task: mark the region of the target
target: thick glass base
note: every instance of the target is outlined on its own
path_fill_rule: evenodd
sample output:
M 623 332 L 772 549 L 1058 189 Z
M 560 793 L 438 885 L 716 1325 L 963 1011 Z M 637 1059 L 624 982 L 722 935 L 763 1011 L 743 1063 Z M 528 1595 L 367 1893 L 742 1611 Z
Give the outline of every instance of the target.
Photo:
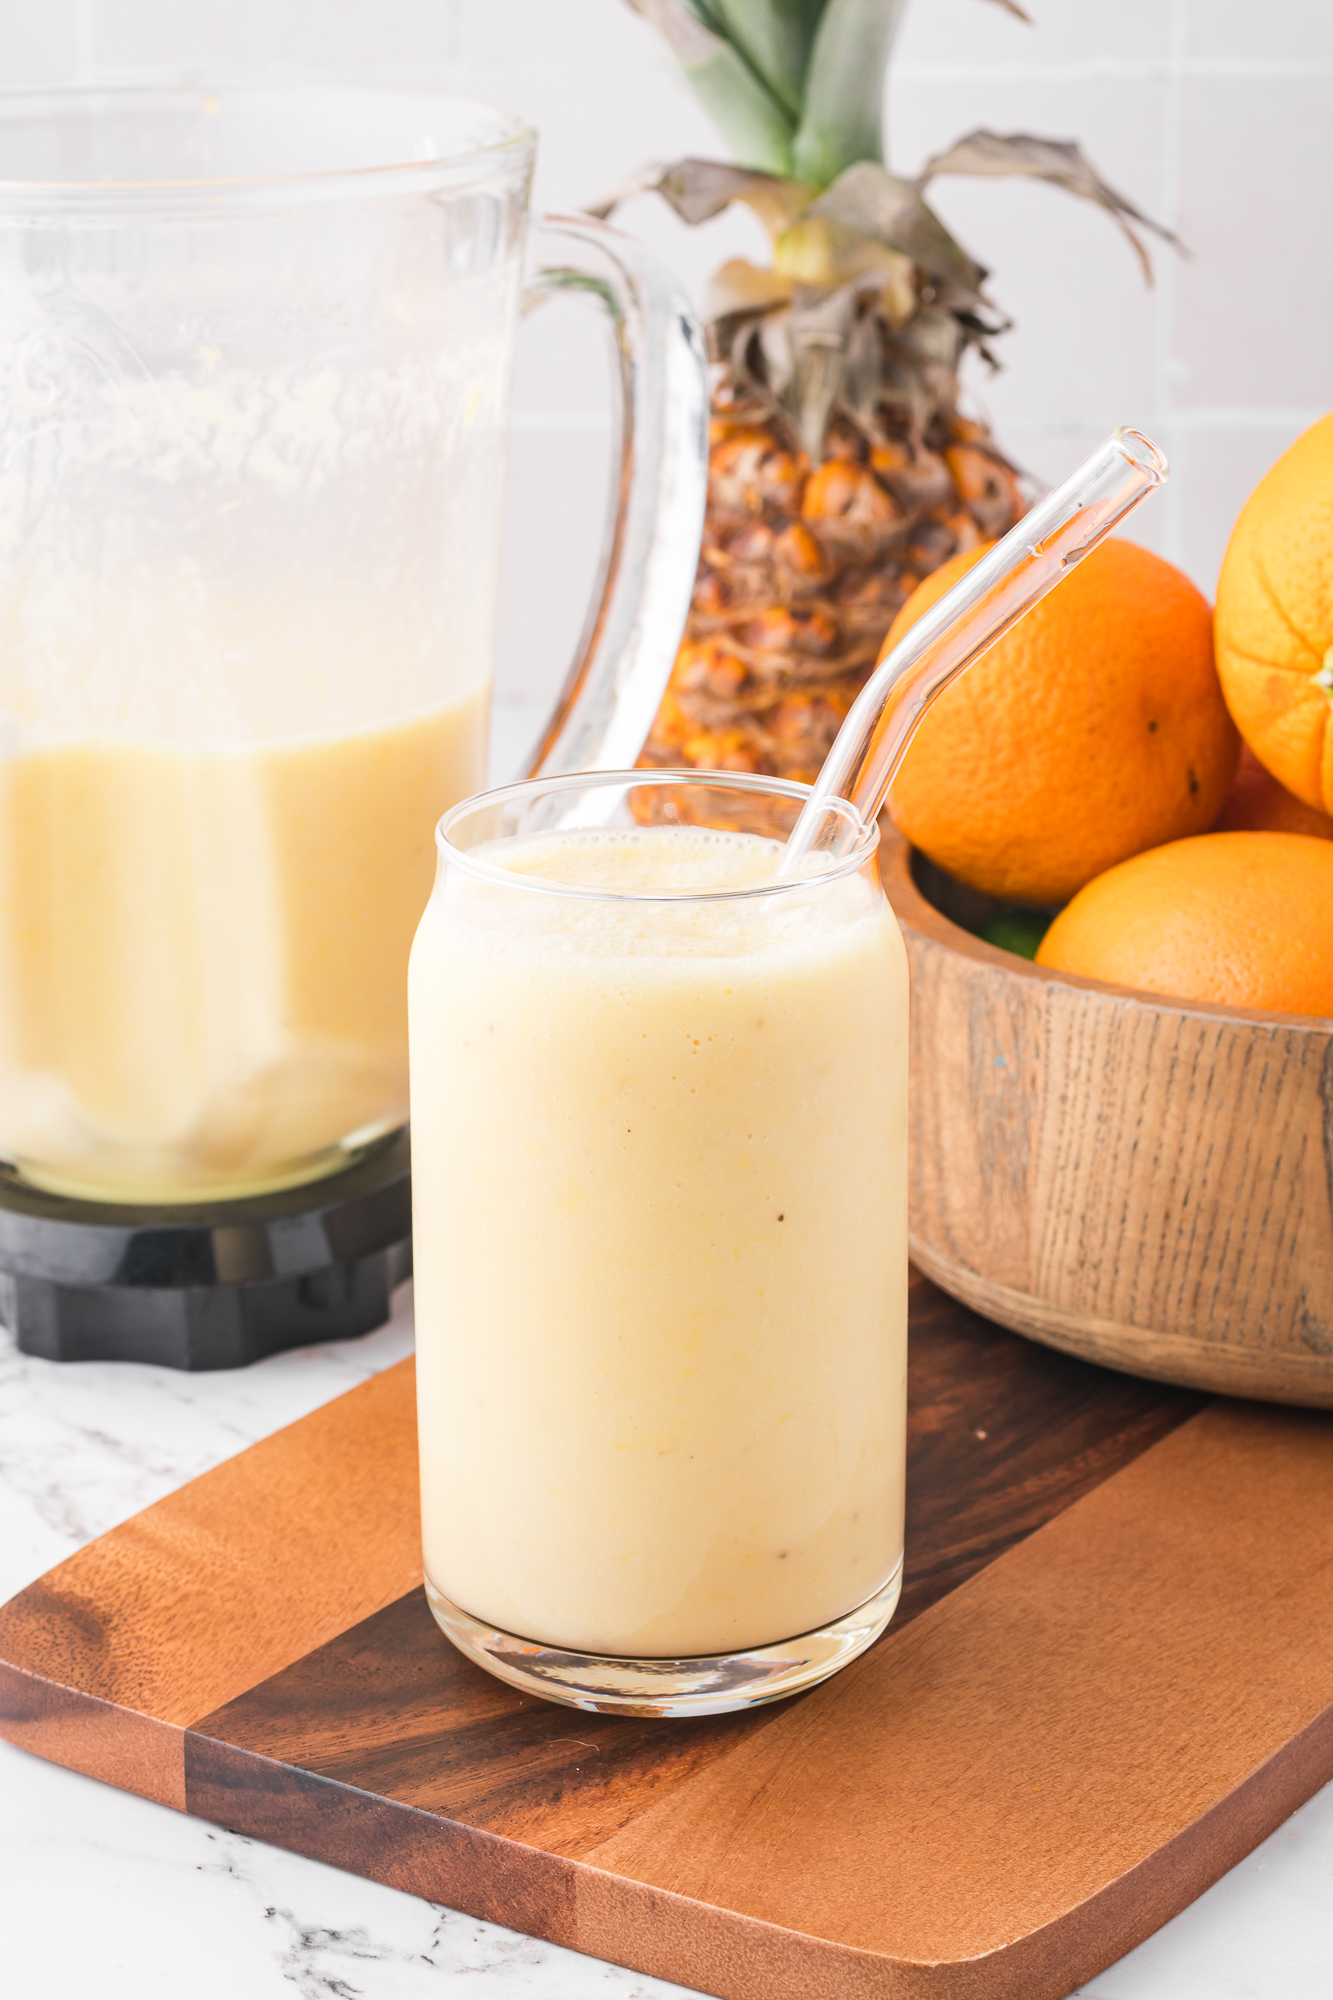
M 141 1159 L 119 1159 L 85 1175 L 72 1168 L 46 1165 L 20 1156 L 0 1158 L 0 1174 L 13 1183 L 41 1195 L 131 1211 L 148 1208 L 199 1209 L 259 1200 L 299 1190 L 353 1170 L 392 1137 L 406 1129 L 398 1119 L 362 1128 L 325 1148 L 263 1172 L 237 1172 L 226 1178 L 210 1178 L 198 1163 L 182 1158 L 174 1163 L 146 1165 Z
M 443 1596 L 426 1576 L 425 1587 L 431 1610 L 446 1636 L 467 1658 L 523 1692 L 582 1710 L 645 1717 L 701 1716 L 745 1709 L 796 1694 L 821 1682 L 864 1652 L 885 1630 L 899 1601 L 902 1579 L 901 1559 L 889 1581 L 872 1597 L 834 1622 L 792 1639 L 731 1654 L 686 1658 L 630 1658 L 562 1650 L 519 1638 L 477 1620 Z

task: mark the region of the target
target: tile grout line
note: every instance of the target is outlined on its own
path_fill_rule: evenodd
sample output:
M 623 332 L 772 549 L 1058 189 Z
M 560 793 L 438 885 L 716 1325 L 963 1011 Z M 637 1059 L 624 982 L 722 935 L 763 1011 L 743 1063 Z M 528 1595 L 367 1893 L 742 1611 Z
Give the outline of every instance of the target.
M 1301 408 L 1286 406 L 1219 406 L 1177 407 L 1169 411 L 1162 424 L 1178 436 L 1215 435 L 1229 431 L 1278 431 L 1299 433 L 1328 413 L 1326 404 Z M 1105 426 L 1093 420 L 1074 417 L 1053 419 L 1019 418 L 1005 420 L 1005 435 L 1035 438 L 1090 438 L 1102 436 Z M 1155 419 L 1161 420 L 1160 412 L 1155 410 Z
M 97 68 L 97 38 L 95 20 L 96 0 L 76 0 L 74 27 L 75 60 L 74 67 L 75 80 L 86 83 L 94 78 Z
M 1092 58 L 1062 62 L 905 62 L 898 65 L 894 77 L 907 82 L 937 84 L 984 83 L 1024 83 L 1061 85 L 1083 82 L 1169 81 L 1176 77 L 1210 81 L 1265 82 L 1322 81 L 1333 77 L 1333 58 L 1191 58 L 1178 51 L 1174 20 L 1169 52 L 1157 58 Z
M 1176 377 L 1182 371 L 1174 353 L 1179 253 L 1165 245 L 1157 274 L 1156 336 L 1157 340 L 1156 375 L 1157 422 L 1165 439 L 1174 476 L 1165 493 L 1163 555 L 1183 568 L 1185 552 L 1185 530 L 1181 480 L 1188 475 L 1188 451 L 1182 447 L 1185 433 L 1174 424 Z M 1180 221 L 1183 77 L 1188 45 L 1187 0 L 1172 0 L 1169 24 L 1169 63 L 1165 83 L 1161 201 L 1163 221 L 1179 234 Z

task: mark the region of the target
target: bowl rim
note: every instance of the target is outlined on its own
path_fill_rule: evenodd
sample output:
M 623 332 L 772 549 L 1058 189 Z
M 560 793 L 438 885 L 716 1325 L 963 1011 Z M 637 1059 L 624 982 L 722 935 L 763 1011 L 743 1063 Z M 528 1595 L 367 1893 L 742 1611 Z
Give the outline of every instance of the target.
M 1333 1046 L 1333 1016 L 1317 1016 L 1261 1010 L 1167 995 L 1044 967 L 986 942 L 945 917 L 922 893 L 911 874 L 911 845 L 886 816 L 881 821 L 880 872 L 885 892 L 899 920 L 933 942 L 1020 979 L 1092 992 L 1118 1002 L 1132 1001 L 1159 1011 L 1198 1016 L 1261 1028 L 1292 1030 L 1317 1035 Z

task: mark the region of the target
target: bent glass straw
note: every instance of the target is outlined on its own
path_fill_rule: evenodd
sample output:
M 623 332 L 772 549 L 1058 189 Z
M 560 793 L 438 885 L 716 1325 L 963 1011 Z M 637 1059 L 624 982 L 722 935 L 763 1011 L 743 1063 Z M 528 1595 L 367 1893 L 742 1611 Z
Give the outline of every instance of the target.
M 1164 454 L 1142 432 L 1120 427 L 1068 479 L 1028 514 L 930 608 L 878 666 L 846 717 L 783 851 L 776 873 L 779 878 L 793 875 L 812 851 L 838 852 L 850 835 L 846 822 L 826 810 L 830 798 L 849 799 L 865 824 L 879 816 L 900 763 L 925 712 L 935 699 L 1092 551 L 1145 495 L 1166 482 L 1170 472 Z

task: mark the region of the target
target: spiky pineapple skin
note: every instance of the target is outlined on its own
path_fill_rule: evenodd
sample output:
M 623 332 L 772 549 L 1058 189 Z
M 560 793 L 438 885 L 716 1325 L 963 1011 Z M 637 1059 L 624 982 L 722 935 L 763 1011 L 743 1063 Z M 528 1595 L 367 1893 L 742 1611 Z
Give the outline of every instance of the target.
M 872 669 L 894 616 L 917 583 L 956 552 L 1006 533 L 1028 504 L 1019 475 L 998 450 L 984 425 L 961 417 L 950 402 L 915 427 L 889 402 L 866 427 L 841 410 L 829 425 L 823 462 L 815 467 L 796 445 L 784 420 L 718 370 L 713 388 L 708 501 L 698 571 L 685 632 L 669 685 L 640 760 L 641 765 L 756 772 L 812 782 L 851 704 Z

